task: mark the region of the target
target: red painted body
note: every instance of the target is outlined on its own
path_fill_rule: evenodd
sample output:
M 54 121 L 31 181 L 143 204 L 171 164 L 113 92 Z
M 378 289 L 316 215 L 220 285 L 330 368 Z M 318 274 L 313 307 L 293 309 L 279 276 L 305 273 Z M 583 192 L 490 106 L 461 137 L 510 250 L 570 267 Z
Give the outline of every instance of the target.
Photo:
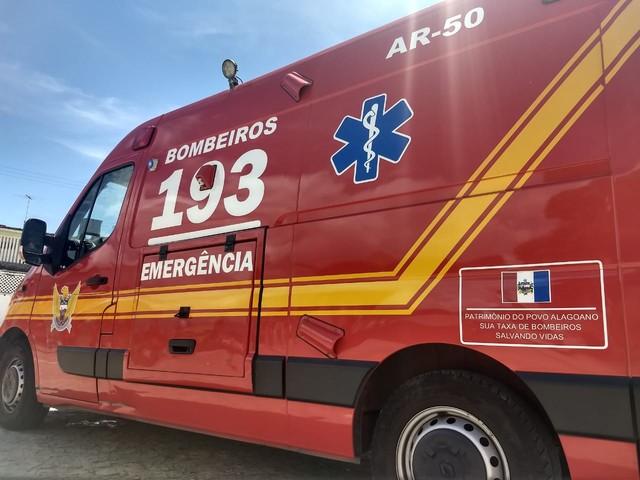
M 94 179 L 124 164 L 135 166 L 115 231 L 104 244 L 53 278 L 41 268 L 31 269 L 0 332 L 18 327 L 28 335 L 34 353 L 40 401 L 52 405 L 71 405 L 153 422 L 350 460 L 360 455 L 358 407 L 348 408 L 252 396 L 254 356 L 327 358 L 297 334 L 302 315 L 318 318 L 345 333 L 329 340 L 326 349 L 339 359 L 383 362 L 412 346 L 447 344 L 485 355 L 510 371 L 640 377 L 640 215 L 637 207 L 640 188 L 640 54 L 638 50 L 638 16 L 614 38 L 599 37 L 599 28 L 625 8 L 637 11 L 637 0 L 562 0 L 545 6 L 539 1 L 465 0 L 446 2 L 240 86 L 149 121 L 126 136 L 97 171 Z M 554 309 L 579 307 L 597 315 L 597 320 L 579 320 L 580 331 L 564 331 L 561 339 L 496 337 L 502 327 L 483 327 L 463 315 L 470 308 L 507 308 L 500 294 L 502 272 L 550 270 Z M 346 144 L 333 136 L 346 115 L 359 119 L 365 100 L 386 93 L 386 109 L 405 98 L 414 115 L 396 130 L 412 139 L 397 164 L 381 160 L 377 180 L 354 184 L 353 168 L 338 176 L 330 158 Z M 574 478 L 639 478 L 635 443 L 561 436 L 564 453 Z M 123 381 L 66 375 L 55 358 L 58 345 L 126 349 Z M 96 275 L 108 277 L 108 284 L 82 288 L 80 298 L 93 303 L 78 304 L 71 332 L 51 330 L 50 300 L 54 284 L 72 286 Z M 302 88 L 298 103 L 280 86 L 284 76 L 295 71 L 314 82 Z M 168 339 L 195 338 L 198 355 L 175 356 L 167 352 Z M 482 162 L 512 156 L 520 161 L 525 153 L 532 158 L 510 173 Z M 572 92 L 583 87 L 581 69 L 600 68 L 600 73 L 572 105 L 565 105 Z M 458 13 L 469 22 L 451 36 L 432 34 Z M 149 146 L 134 152 L 132 142 L 151 125 L 156 129 Z M 430 43 L 411 48 L 411 32 L 430 26 Z M 236 234 L 235 257 L 224 257 L 228 233 Z M 202 191 L 195 177 L 205 163 L 209 179 Z M 159 248 L 166 243 L 170 250 L 161 267 L 144 265 L 160 261 Z M 173 316 L 185 304 L 192 308 L 188 320 Z M 392 54 L 394 41 L 402 36 L 406 49 Z M 150 159 L 157 159 L 157 170 L 146 168 Z M 512 173 L 514 182 L 498 186 Z M 210 257 L 198 264 L 205 250 Z

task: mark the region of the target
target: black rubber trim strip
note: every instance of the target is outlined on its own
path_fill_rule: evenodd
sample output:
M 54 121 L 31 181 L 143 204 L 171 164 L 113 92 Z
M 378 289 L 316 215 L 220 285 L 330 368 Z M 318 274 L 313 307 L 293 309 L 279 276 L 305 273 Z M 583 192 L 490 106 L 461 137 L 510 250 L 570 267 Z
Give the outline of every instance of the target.
M 254 380 L 254 393 L 258 396 L 264 396 L 278 398 L 284 398 L 284 375 L 285 357 L 281 356 L 257 356 L 254 360 L 254 366 L 253 370 Z
M 123 378 L 123 368 L 124 358 L 126 350 L 122 349 L 110 349 L 108 353 L 107 372 L 107 379 L 122 380 Z
M 633 401 L 634 415 L 635 421 L 634 423 L 636 428 L 635 433 L 636 437 L 640 440 L 640 378 L 632 378 L 632 391 Z M 639 446 L 640 449 L 640 443 Z
M 280 356 L 256 356 L 254 363 L 254 395 L 263 396 L 308 402 L 350 407 L 354 406 L 357 394 L 364 379 L 378 363 L 374 362 L 347 360 L 304 358 L 287 358 Z M 70 374 L 100 378 L 123 380 L 124 357 L 126 350 L 120 349 L 104 349 L 60 346 L 57 351 L 59 364 L 63 371 Z
M 286 398 L 291 400 L 350 407 L 354 406 L 357 394 L 364 379 L 377 364 L 376 362 L 345 360 L 305 358 L 294 358 L 287 359 L 286 366 Z
M 638 408 L 638 399 L 633 406 L 631 392 L 632 385 L 630 377 L 560 374 L 526 372 L 517 372 L 520 377 L 529 387 L 537 397 L 546 411 L 558 433 L 609 439 L 623 441 L 637 441 L 634 425 L 634 409 Z M 634 379 L 636 393 L 640 384 Z
M 65 372 L 71 374 L 83 376 L 94 377 L 95 375 L 95 361 L 97 348 L 76 347 L 58 346 L 57 353 L 58 362 L 61 369 Z
M 98 378 L 103 379 L 107 378 L 108 352 L 110 351 L 106 349 L 98 349 L 96 353 L 95 364 L 95 376 Z
M 126 350 L 114 349 L 102 349 L 86 347 L 58 346 L 57 351 L 58 362 L 61 369 L 66 373 L 75 375 L 105 379 L 116 379 L 121 380 L 123 377 L 123 363 Z

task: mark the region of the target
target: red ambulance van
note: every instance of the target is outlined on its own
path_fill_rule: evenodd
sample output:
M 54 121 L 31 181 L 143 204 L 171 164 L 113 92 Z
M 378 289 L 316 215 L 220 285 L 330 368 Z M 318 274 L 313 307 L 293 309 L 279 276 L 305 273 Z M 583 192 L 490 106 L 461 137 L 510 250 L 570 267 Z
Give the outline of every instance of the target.
M 24 257 L 34 265 L 16 293 L 0 328 L 1 426 L 17 430 L 40 425 L 49 406 L 63 405 L 352 461 L 370 457 L 374 476 L 381 478 L 625 478 L 638 479 L 640 387 L 640 0 L 454 0 L 441 4 L 259 78 L 144 123 L 123 139 L 103 162 L 53 236 L 39 219 L 26 222 L 22 240 Z

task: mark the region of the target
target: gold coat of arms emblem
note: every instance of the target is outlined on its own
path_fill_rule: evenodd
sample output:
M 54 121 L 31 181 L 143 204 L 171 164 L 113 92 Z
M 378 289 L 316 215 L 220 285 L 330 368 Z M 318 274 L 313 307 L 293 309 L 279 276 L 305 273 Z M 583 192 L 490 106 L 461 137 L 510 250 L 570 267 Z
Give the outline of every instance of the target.
M 80 281 L 73 293 L 69 293 L 69 286 L 63 286 L 59 292 L 57 288 L 57 284 L 54 284 L 53 295 L 52 313 L 53 313 L 51 328 L 51 331 L 56 330 L 60 332 L 67 330 L 70 334 L 72 326 L 72 317 L 76 307 L 80 291 L 81 283 Z

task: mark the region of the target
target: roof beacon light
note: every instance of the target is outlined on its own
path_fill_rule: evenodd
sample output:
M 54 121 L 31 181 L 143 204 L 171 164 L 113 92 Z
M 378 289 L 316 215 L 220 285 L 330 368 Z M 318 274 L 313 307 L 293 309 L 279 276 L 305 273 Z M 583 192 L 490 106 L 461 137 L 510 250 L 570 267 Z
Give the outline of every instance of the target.
M 222 64 L 222 72 L 224 77 L 228 79 L 229 85 L 230 90 L 233 90 L 242 81 L 237 75 L 238 68 L 236 62 L 230 59 L 225 59 Z

